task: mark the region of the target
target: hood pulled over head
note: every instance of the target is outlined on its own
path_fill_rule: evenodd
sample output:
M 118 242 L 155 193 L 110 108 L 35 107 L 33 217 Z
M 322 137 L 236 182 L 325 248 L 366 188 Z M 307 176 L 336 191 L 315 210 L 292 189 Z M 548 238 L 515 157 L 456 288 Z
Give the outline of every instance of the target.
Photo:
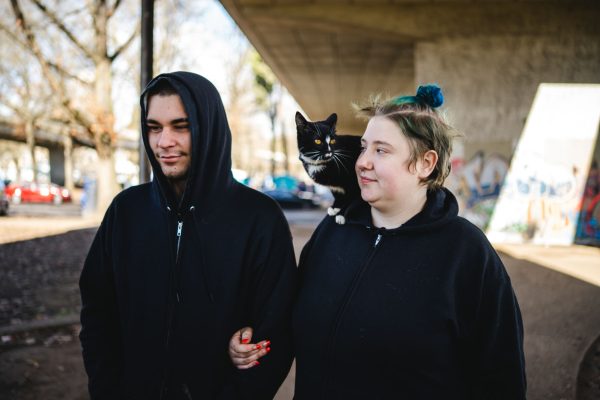
M 159 187 L 164 199 L 169 207 L 176 210 L 186 209 L 192 206 L 199 208 L 201 213 L 207 212 L 218 204 L 233 182 L 231 171 L 231 135 L 225 111 L 219 93 L 212 83 L 203 77 L 192 72 L 179 72 L 160 74 L 150 81 L 144 90 L 140 99 L 142 136 L 146 152 L 152 166 L 154 175 L 154 181 Z M 187 181 L 185 191 L 179 203 L 154 154 L 149 144 L 146 120 L 148 109 L 148 93 L 155 85 L 166 80 L 177 91 L 184 106 L 188 118 L 192 144 L 191 155 L 191 164 L 187 174 Z

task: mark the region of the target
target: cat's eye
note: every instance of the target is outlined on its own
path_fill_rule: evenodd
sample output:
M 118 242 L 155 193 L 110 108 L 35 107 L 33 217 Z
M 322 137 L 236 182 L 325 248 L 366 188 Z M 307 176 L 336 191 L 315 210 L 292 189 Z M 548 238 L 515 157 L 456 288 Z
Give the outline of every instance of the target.
M 336 142 L 336 140 L 335 139 L 331 139 L 330 142 L 330 144 L 335 144 Z
M 323 142 L 319 139 L 315 139 L 314 143 L 315 142 L 318 146 L 319 145 Z

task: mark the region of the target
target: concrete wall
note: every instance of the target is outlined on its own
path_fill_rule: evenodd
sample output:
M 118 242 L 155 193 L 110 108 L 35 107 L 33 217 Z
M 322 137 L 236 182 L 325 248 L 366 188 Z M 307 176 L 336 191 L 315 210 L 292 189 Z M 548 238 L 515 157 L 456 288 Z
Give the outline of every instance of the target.
M 466 135 L 464 156 L 467 160 L 479 150 L 498 152 L 509 159 L 523 128 L 538 86 L 541 82 L 554 83 L 600 83 L 600 35 L 582 34 L 565 26 L 562 34 L 553 36 L 513 35 L 457 37 L 447 37 L 434 41 L 417 43 L 415 54 L 415 83 L 436 82 L 443 87 L 447 99 L 446 108 L 450 122 Z

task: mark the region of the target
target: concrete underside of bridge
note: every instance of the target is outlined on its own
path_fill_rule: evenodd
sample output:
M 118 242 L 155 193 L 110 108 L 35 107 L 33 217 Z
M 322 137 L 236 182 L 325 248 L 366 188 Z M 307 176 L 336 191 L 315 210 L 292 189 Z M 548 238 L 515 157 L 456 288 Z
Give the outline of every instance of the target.
M 363 101 L 376 92 L 385 95 L 414 94 L 417 84 L 436 82 L 443 88 L 446 97 L 445 112 L 452 124 L 466 135 L 463 157 L 468 158 L 477 151 L 495 152 L 510 158 L 523 128 L 539 83 L 600 83 L 600 1 L 540 0 L 316 0 L 308 1 L 286 0 L 220 0 L 225 8 L 311 119 L 323 119 L 333 111 L 339 115 L 338 132 L 361 134 L 365 124 L 354 117 L 350 103 Z

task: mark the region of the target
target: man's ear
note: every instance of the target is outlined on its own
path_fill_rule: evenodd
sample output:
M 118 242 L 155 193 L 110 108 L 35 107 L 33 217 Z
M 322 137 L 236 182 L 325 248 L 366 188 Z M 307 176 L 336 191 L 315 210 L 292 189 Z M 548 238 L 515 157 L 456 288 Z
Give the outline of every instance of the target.
M 434 170 L 437 164 L 439 158 L 437 152 L 433 150 L 430 150 L 425 153 L 417 163 L 417 169 L 418 177 L 422 179 L 428 178 Z

